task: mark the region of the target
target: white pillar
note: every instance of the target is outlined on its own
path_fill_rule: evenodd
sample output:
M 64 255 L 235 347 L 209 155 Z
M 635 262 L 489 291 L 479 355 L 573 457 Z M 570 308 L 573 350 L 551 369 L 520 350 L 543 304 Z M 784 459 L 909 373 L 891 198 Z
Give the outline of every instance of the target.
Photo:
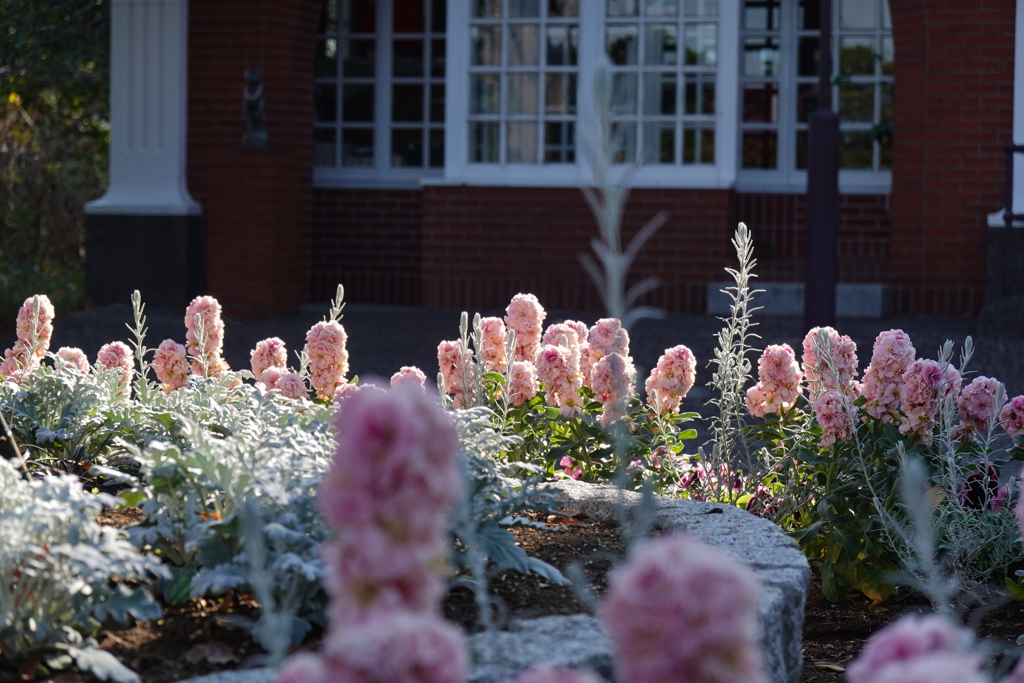
M 106 194 L 85 206 L 87 214 L 110 215 L 198 215 L 202 210 L 189 194 L 186 183 L 187 68 L 188 0 L 113 0 L 111 7 L 110 139 L 109 184 Z
M 1013 117 L 1012 136 L 1014 144 L 1024 144 L 1024 0 L 1017 0 L 1016 7 L 1015 30 L 1014 78 L 1013 101 Z M 1014 154 L 1013 213 L 1024 213 L 1024 154 Z M 989 215 L 988 220 L 989 227 L 1004 227 L 1003 209 Z M 1024 222 L 1016 221 L 1014 227 L 1024 227 Z

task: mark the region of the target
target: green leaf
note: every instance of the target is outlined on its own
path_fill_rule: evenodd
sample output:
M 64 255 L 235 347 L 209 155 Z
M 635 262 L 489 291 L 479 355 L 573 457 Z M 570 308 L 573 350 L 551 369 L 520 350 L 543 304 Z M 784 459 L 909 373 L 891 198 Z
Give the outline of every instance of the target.
M 173 605 L 180 605 L 187 601 L 190 597 L 192 582 L 197 572 L 197 567 L 195 563 L 190 563 L 182 567 L 170 567 L 171 578 L 167 579 L 161 579 L 156 582 L 156 586 L 168 604 Z

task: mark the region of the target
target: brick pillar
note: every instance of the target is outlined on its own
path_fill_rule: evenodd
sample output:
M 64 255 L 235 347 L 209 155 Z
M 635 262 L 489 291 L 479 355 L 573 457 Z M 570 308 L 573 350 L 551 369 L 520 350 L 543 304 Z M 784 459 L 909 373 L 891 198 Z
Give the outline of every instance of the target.
M 310 162 L 305 156 L 265 153 L 234 153 L 207 157 L 208 191 L 206 203 L 207 264 L 206 290 L 223 304 L 226 315 L 236 317 L 269 317 L 295 314 L 305 299 L 306 262 L 303 251 L 304 232 L 311 204 Z

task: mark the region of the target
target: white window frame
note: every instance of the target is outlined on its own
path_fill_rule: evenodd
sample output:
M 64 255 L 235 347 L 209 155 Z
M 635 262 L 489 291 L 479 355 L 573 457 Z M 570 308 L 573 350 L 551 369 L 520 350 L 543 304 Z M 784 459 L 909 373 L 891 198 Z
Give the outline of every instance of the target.
M 351 188 L 417 188 L 426 180 L 443 178 L 444 168 L 404 167 L 392 167 L 390 163 L 391 131 L 394 125 L 391 119 L 392 75 L 393 0 L 376 0 L 376 23 L 374 71 L 374 165 L 365 167 L 345 167 L 340 164 L 342 125 L 337 125 L 336 158 L 340 165 L 335 167 L 313 166 L 313 187 L 324 188 L 338 187 Z M 425 97 L 430 97 L 431 65 L 427 59 L 424 64 L 424 79 Z M 338 106 L 340 111 L 343 79 L 342 66 L 339 55 L 337 83 Z M 432 48 L 429 34 L 424 39 L 428 49 Z M 420 126 L 430 128 L 432 123 L 426 119 Z M 430 148 L 428 144 L 424 149 L 424 155 L 429 157 Z M 446 54 L 451 55 L 450 45 L 446 45 Z M 448 72 L 445 79 L 447 97 Z M 425 111 L 425 117 L 429 120 L 429 111 Z
M 572 187 L 592 182 L 593 177 L 581 137 L 597 128 L 592 79 L 598 57 L 604 52 L 605 18 L 605 0 L 579 0 L 579 12 L 578 85 L 575 163 L 537 163 L 523 164 L 471 163 L 468 157 L 469 128 L 468 123 L 469 102 L 470 0 L 448 0 L 445 165 L 443 179 L 424 179 L 424 185 L 451 185 Z M 612 176 L 636 187 L 672 187 L 702 189 L 726 189 L 735 185 L 739 150 L 736 135 L 723 135 L 722 131 L 738 131 L 739 15 L 742 0 L 719 0 L 718 69 L 717 73 L 715 126 L 716 130 L 715 163 L 700 165 L 673 165 L 615 166 Z
M 778 170 L 742 169 L 742 123 L 738 115 L 736 130 L 738 178 L 736 184 L 737 192 L 802 193 L 807 190 L 807 170 L 795 169 L 795 146 L 797 125 L 795 117 L 797 69 L 793 62 L 798 57 L 798 0 L 780 0 L 780 20 L 783 27 L 780 31 L 779 78 L 779 112 L 777 146 Z M 839 190 L 841 194 L 887 194 L 891 192 L 892 170 L 841 170 L 839 172 Z M 833 0 L 832 23 L 832 43 L 833 69 L 838 72 L 839 56 L 839 2 Z M 737 115 L 742 105 L 742 79 L 737 71 Z M 839 87 L 832 85 L 832 111 L 838 111 Z M 737 24 L 737 51 L 742 52 L 742 19 Z M 738 19 L 743 9 L 742 0 L 736 10 Z

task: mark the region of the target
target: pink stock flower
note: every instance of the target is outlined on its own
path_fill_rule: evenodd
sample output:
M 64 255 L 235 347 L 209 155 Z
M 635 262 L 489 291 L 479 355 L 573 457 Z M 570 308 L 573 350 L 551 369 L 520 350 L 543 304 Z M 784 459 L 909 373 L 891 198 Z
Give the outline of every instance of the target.
M 1016 438 L 1024 432 L 1024 395 L 1014 397 L 1000 410 L 999 419 L 1008 435 L 1012 438 L 1015 444 L 1019 445 L 1021 441 Z
M 536 368 L 533 363 L 526 361 L 515 361 L 510 372 L 509 383 L 509 402 L 514 406 L 519 406 L 530 401 L 536 396 L 540 389 Z
M 189 368 L 185 347 L 171 339 L 164 339 L 155 351 L 152 365 L 165 394 L 183 387 L 187 385 Z
M 616 353 L 612 353 L 600 359 L 592 368 L 591 383 L 595 398 L 603 407 L 602 414 L 598 417 L 601 424 L 606 427 L 627 417 L 627 405 L 635 390 L 636 371 L 631 359 Z
M 117 369 L 119 378 L 119 387 L 123 388 L 129 385 L 133 375 L 134 361 L 131 349 L 124 342 L 115 341 L 102 346 L 97 353 L 97 362 L 106 370 Z
M 680 344 L 664 351 L 645 383 L 649 404 L 653 406 L 655 397 L 661 413 L 678 412 L 682 401 L 694 384 L 696 369 L 696 360 L 689 348 Z
M 980 668 L 978 657 L 970 653 L 958 652 L 939 652 L 907 661 L 894 663 L 882 669 L 870 682 L 875 683 L 991 683 L 991 679 Z M 1007 679 L 1001 683 L 1011 683 Z
M 277 337 L 272 337 L 257 342 L 256 347 L 251 351 L 250 358 L 251 368 L 256 381 L 260 381 L 262 373 L 269 367 L 285 368 L 287 364 L 287 352 L 284 341 Z
M 814 402 L 814 408 L 817 421 L 823 430 L 820 441 L 821 447 L 826 448 L 834 444 L 838 440 L 848 439 L 851 435 L 852 424 L 851 413 L 853 409 L 853 398 L 835 390 L 820 392 Z
M 558 324 L 550 325 L 545 332 L 542 339 L 542 345 L 552 345 L 563 346 L 569 350 L 573 357 L 574 361 L 578 368 L 580 359 L 580 340 L 577 330 L 572 326 L 564 324 Z
M 867 413 L 885 423 L 891 423 L 898 419 L 903 385 L 903 376 L 906 370 L 915 360 L 916 352 L 908 335 L 899 328 L 880 333 L 875 340 L 871 362 L 865 372 L 863 380 L 863 393 L 868 402 L 863 406 Z
M 559 462 L 559 464 L 563 469 L 562 475 L 568 478 L 579 479 L 583 476 L 582 467 L 578 461 L 570 456 L 563 456 Z
M 453 396 L 453 404 L 458 408 L 465 408 L 470 406 L 475 398 L 475 383 L 473 378 L 475 364 L 472 358 L 472 352 L 463 348 L 461 340 L 443 341 L 438 345 L 438 358 L 440 373 L 445 386 L 445 392 Z
M 559 345 L 550 344 L 542 347 L 537 356 L 536 369 L 538 379 L 544 384 L 545 399 L 549 404 L 557 406 L 563 416 L 570 417 L 582 410 L 582 397 L 578 394 L 583 382 L 570 349 Z
M 285 368 L 270 366 L 261 373 L 261 379 L 257 384 L 268 395 L 276 394 L 293 399 L 307 398 L 308 396 L 306 384 L 301 377 Z
M 851 683 L 877 683 L 881 681 L 907 683 L 913 682 L 930 683 L 935 680 L 964 681 L 976 680 L 969 677 L 932 679 L 924 678 L 900 678 L 896 672 L 922 671 L 916 666 L 910 666 L 915 662 L 943 655 L 947 657 L 954 656 L 961 658 L 954 671 L 967 675 L 972 668 L 976 672 L 980 661 L 966 649 L 970 641 L 970 632 L 953 624 L 947 618 L 937 615 L 920 615 L 910 614 L 873 633 L 865 644 L 860 654 L 847 668 L 847 680 Z M 928 670 L 938 670 L 926 666 Z
M 681 534 L 675 534 L 642 543 L 627 562 L 612 572 L 606 597 L 599 609 L 599 618 L 613 645 L 616 679 L 630 683 L 663 683 L 667 681 L 681 681 L 697 683 L 766 682 L 757 635 L 757 607 L 758 585 L 750 571 L 722 553 Z
M 332 398 L 337 388 L 346 381 L 345 377 L 349 370 L 348 360 L 349 356 L 346 347 L 347 335 L 343 327 L 334 320 L 318 322 L 306 334 L 305 352 L 309 360 L 310 383 L 319 398 L 327 400 Z
M 364 683 L 356 678 L 347 679 L 342 677 L 338 671 L 334 670 L 328 671 L 328 664 L 319 655 L 308 652 L 300 652 L 288 658 L 277 673 L 276 683 Z
M 79 348 L 75 347 L 62 347 L 56 351 L 56 357 L 62 361 L 61 367 L 82 374 L 88 374 L 90 367 L 86 353 Z
M 846 335 L 840 336 L 836 330 L 828 326 L 811 328 L 803 340 L 803 368 L 810 395 L 814 397 L 821 391 L 832 389 L 847 390 L 853 381 L 857 368 L 856 344 Z M 825 333 L 829 339 L 831 354 L 826 358 L 818 358 L 816 343 L 819 333 Z
M 943 370 L 936 361 L 922 359 L 914 362 L 904 373 L 901 409 L 905 416 L 899 427 L 901 433 L 914 436 L 927 446 L 933 441 L 933 430 L 942 401 L 949 395 L 955 396 L 959 394 L 962 379 L 957 369 L 950 364 Z
M 592 367 L 596 360 L 591 356 L 591 352 L 589 342 L 584 342 L 580 344 L 580 372 L 582 379 L 583 386 L 591 388 L 591 381 Z
M 508 328 L 513 330 L 516 336 L 515 347 L 515 360 L 534 362 L 540 348 L 542 326 L 547 314 L 536 297 L 532 294 L 520 294 L 514 296 L 506 309 L 505 323 Z
M 32 344 L 34 311 L 36 311 L 36 302 L 38 302 L 38 307 L 35 319 L 35 327 L 36 345 L 33 351 L 36 358 L 43 358 L 48 349 L 53 330 L 52 322 L 55 316 L 54 308 L 47 295 L 36 295 L 26 299 L 18 311 L 16 323 L 16 333 L 18 341 L 27 352 Z
M 360 391 L 360 386 L 349 382 L 347 382 L 342 384 L 336 389 L 332 399 L 334 403 L 339 404 L 345 399 Z
M 582 671 L 546 664 L 542 664 L 536 667 L 521 672 L 509 683 L 600 683 L 599 679 L 590 671 Z
M 629 333 L 621 326 L 621 321 L 615 318 L 605 318 L 597 321 L 590 330 L 588 339 L 594 363 L 605 356 L 616 353 L 624 357 L 629 356 Z
M 988 431 L 1002 406 L 995 406 L 996 397 L 1000 383 L 996 379 L 980 376 L 974 379 L 968 386 L 964 388 L 957 402 L 957 408 L 962 421 L 953 436 L 971 440 L 976 434 L 983 433 Z M 1004 405 L 1006 400 L 1005 395 L 1003 399 Z
M 199 359 L 203 359 L 207 365 L 207 376 L 218 377 L 225 371 L 226 366 L 221 359 L 224 339 L 224 324 L 221 317 L 222 309 L 218 301 L 212 296 L 200 296 L 192 300 L 186 309 L 184 320 L 186 328 L 186 347 L 191 360 L 192 374 L 203 375 L 203 369 Z M 199 349 L 199 330 L 194 322 L 198 315 L 202 327 L 203 349 Z
M 481 329 L 483 338 L 480 356 L 486 371 L 504 372 L 507 360 L 506 355 L 506 331 L 505 324 L 501 318 L 495 317 L 485 317 L 480 320 Z
M 767 346 L 759 360 L 759 382 L 748 390 L 746 405 L 752 415 L 763 418 L 767 414 L 775 414 L 792 406 L 802 391 L 801 382 L 803 375 L 795 358 L 795 351 L 787 344 Z
M 405 385 L 410 385 L 421 389 L 425 389 L 426 378 L 425 374 L 416 366 L 402 366 L 398 372 L 394 373 L 390 379 L 390 385 L 392 388 Z

